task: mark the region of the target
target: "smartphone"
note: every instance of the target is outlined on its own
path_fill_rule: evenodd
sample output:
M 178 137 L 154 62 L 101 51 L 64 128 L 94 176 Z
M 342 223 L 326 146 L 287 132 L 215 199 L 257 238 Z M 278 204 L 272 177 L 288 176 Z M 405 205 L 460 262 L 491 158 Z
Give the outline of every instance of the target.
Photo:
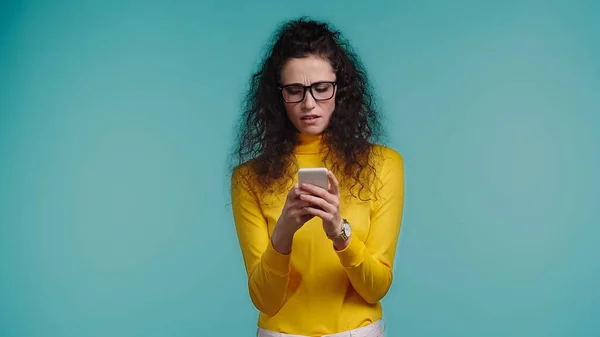
M 298 172 L 298 184 L 300 185 L 305 183 L 314 185 L 322 188 L 328 190 L 329 179 L 328 178 L 328 168 L 301 168 Z

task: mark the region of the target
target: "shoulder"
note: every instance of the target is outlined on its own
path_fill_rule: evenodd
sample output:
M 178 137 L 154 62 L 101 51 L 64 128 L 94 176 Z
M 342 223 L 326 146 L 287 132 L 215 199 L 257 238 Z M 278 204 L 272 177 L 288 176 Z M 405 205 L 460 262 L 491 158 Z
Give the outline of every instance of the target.
M 248 184 L 254 175 L 255 170 L 254 170 L 256 158 L 247 161 L 238 165 L 233 168 L 231 174 L 231 178 L 232 182 L 236 182 L 242 181 Z
M 376 167 L 377 173 L 376 172 L 377 177 L 375 183 L 378 197 L 382 197 L 381 202 L 392 200 L 395 198 L 403 198 L 404 188 L 404 167 L 403 158 L 401 154 L 393 148 L 381 145 L 375 145 L 373 149 L 374 158 L 373 161 Z
M 248 190 L 252 190 L 252 183 L 251 183 L 253 175 L 252 162 L 248 161 L 233 168 L 231 173 L 230 182 L 232 191 Z
M 383 145 L 377 144 L 373 144 L 373 160 L 376 166 L 385 172 L 394 171 L 403 171 L 403 158 L 401 154 L 396 150 L 390 147 Z
M 251 171 L 251 166 L 250 161 L 249 161 L 242 164 L 240 164 L 234 167 L 232 171 L 231 177 L 232 181 L 235 180 L 240 179 L 245 176 L 249 174 Z

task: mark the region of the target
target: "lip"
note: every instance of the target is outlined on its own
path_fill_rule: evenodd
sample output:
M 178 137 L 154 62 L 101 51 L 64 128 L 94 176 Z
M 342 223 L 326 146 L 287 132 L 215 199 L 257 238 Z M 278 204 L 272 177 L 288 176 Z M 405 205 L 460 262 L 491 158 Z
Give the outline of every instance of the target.
M 301 121 L 302 122 L 308 125 L 312 125 L 318 123 L 321 117 L 320 116 L 311 114 L 311 115 L 302 116 L 300 119 Z

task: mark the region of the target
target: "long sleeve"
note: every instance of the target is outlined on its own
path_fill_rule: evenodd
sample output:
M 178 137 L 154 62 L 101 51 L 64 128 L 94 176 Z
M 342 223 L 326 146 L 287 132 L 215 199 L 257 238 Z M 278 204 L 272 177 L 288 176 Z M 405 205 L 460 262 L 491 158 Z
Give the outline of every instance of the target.
M 274 249 L 271 243 L 265 218 L 262 214 L 260 206 L 255 195 L 238 169 L 233 174 L 231 191 L 233 216 L 240 246 L 248 278 L 248 286 L 251 299 L 257 309 L 266 314 L 272 316 L 280 310 L 285 300 L 287 287 L 289 279 L 290 255 L 281 254 Z
M 402 157 L 395 151 L 388 149 L 384 153 L 384 161 L 381 172 L 379 190 L 374 202 L 369 233 L 365 242 L 351 237 L 349 245 L 344 249 L 337 252 L 340 262 L 345 269 L 352 285 L 357 292 L 367 302 L 373 304 L 381 300 L 389 290 L 392 282 L 392 268 L 400 230 L 403 210 L 404 196 L 404 171 Z

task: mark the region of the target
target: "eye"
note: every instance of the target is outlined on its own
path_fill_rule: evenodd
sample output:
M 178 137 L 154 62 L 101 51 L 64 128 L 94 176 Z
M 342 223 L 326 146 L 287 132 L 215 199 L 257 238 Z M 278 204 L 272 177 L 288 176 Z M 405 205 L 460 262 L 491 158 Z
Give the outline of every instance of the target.
M 286 87 L 285 89 L 288 94 L 293 95 L 298 95 L 303 93 L 303 89 L 300 87 Z
M 313 88 L 316 92 L 320 93 L 324 93 L 330 91 L 332 88 L 333 90 L 333 85 L 330 83 L 317 83 Z

